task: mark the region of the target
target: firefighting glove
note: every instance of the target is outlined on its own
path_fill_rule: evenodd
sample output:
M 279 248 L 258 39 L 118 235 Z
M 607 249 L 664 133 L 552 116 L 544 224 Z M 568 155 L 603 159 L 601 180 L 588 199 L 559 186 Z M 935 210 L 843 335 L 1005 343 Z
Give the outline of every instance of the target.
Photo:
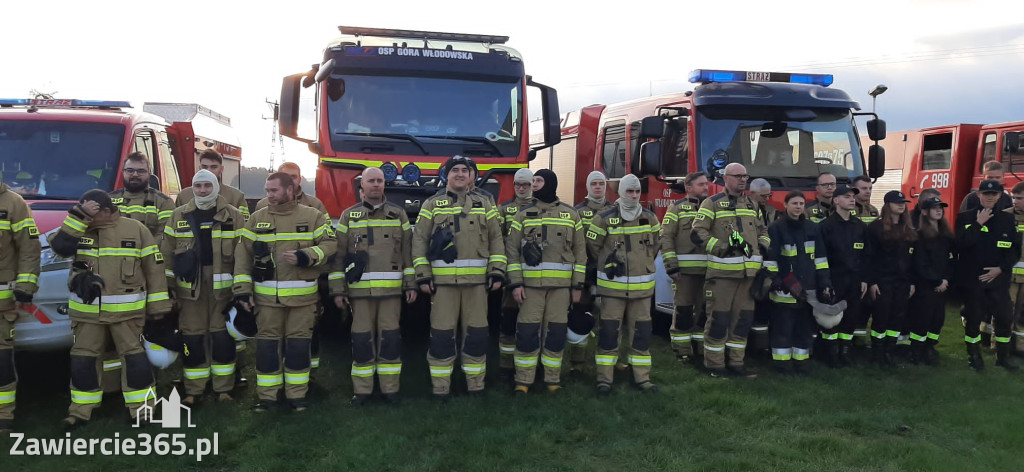
M 296 264 L 299 267 L 310 267 L 312 263 L 311 259 L 305 252 L 301 250 L 297 250 L 295 253 L 297 259 Z
M 790 273 L 783 278 L 782 282 L 784 287 L 792 296 L 801 301 L 806 301 L 806 295 L 802 286 L 802 285 L 792 273 Z
M 733 231 L 729 238 L 730 247 L 734 249 L 737 252 L 742 253 L 746 257 L 751 257 L 753 253 L 753 248 L 742 236 L 738 231 Z
M 773 284 L 771 277 L 771 273 L 766 269 L 762 268 L 757 273 L 749 290 L 750 297 L 755 300 L 762 300 L 766 299 Z
M 613 252 L 605 259 L 604 272 L 608 279 L 612 279 L 625 275 L 624 263 L 617 257 L 616 253 Z
M 269 280 L 273 280 L 275 275 L 275 266 L 269 246 L 265 241 L 255 241 L 253 244 L 253 256 L 254 260 L 252 272 L 252 277 L 255 282 L 263 282 Z
M 180 353 L 184 351 L 184 335 L 177 329 L 179 321 L 177 317 L 172 317 L 168 316 L 158 320 L 150 319 L 146 320 L 143 333 L 144 338 L 152 343 L 163 347 L 171 351 L 179 352 Z
M 345 255 L 343 265 L 346 281 L 349 284 L 360 281 L 363 274 L 368 264 L 368 252 L 361 250 Z
M 105 286 L 104 282 L 101 277 L 91 272 L 80 272 L 72 278 L 69 288 L 84 304 L 90 304 L 102 295 L 102 291 Z
M 537 242 L 527 242 L 522 246 L 521 251 L 522 259 L 525 264 L 529 266 L 537 266 L 542 263 L 543 249 Z
M 442 260 L 446 263 L 453 263 L 457 257 L 457 250 L 454 244 L 454 236 L 451 230 L 446 227 L 442 227 L 435 230 L 431 238 L 427 253 L 427 258 L 429 261 Z
M 837 302 L 835 293 L 831 286 L 827 286 L 817 291 L 816 296 L 817 300 L 821 303 L 827 305 L 833 305 Z
M 16 302 L 23 303 L 32 303 L 33 299 L 33 294 L 28 293 L 20 290 L 14 289 L 14 297 Z

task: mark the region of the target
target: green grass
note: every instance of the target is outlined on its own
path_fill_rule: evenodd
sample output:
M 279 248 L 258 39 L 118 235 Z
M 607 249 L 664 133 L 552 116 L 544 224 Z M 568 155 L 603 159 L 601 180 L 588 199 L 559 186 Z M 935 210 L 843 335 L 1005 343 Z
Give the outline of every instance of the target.
M 674 360 L 666 340 L 656 340 L 653 378 L 662 388 L 654 397 L 636 392 L 620 374 L 611 398 L 595 398 L 592 370 L 585 378 L 566 381 L 566 388 L 554 396 L 538 391 L 523 399 L 512 398 L 509 385 L 499 381 L 493 355 L 486 398 L 457 397 L 447 406 L 431 402 L 423 337 L 408 339 L 402 380 L 405 401 L 399 408 L 380 405 L 351 408 L 348 346 L 336 335 L 326 340 L 309 411 L 300 415 L 286 411 L 257 415 L 248 411 L 254 400 L 254 391 L 238 392 L 239 404 L 232 406 L 204 403 L 192 417 L 198 428 L 186 430 L 189 441 L 219 433 L 220 454 L 197 463 L 194 457 L 3 457 L 3 470 L 121 470 L 143 467 L 147 470 L 272 470 L 519 471 L 774 470 L 791 471 L 890 470 L 1019 471 L 1022 467 L 1024 374 L 1011 375 L 994 366 L 993 354 L 987 352 L 988 372 L 980 375 L 967 369 L 959 320 L 950 314 L 940 345 L 941 367 L 908 366 L 884 371 L 865 366 L 833 371 L 817 363 L 810 379 L 776 376 L 764 360 L 750 362 L 762 375 L 757 379 L 712 379 Z M 22 386 L 19 392 L 17 430 L 31 437 L 64 437 L 58 426 L 68 404 L 66 356 L 25 355 L 21 358 Z M 126 423 L 127 414 L 118 396 L 107 396 L 89 425 L 73 435 L 89 439 L 136 434 Z M 4 437 L 0 442 L 6 456 L 13 441 Z M 165 384 L 175 374 L 166 371 L 160 375 Z M 250 378 L 252 352 L 247 353 Z M 163 431 L 155 427 L 145 431 L 155 434 Z

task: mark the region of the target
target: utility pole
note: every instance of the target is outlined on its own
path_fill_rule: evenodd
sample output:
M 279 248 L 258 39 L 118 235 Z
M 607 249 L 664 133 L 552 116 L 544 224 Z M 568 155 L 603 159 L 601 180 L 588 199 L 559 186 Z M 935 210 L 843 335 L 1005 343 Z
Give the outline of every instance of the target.
M 285 158 L 284 154 L 283 137 L 279 135 L 278 130 L 279 108 L 279 103 L 270 101 L 265 99 L 266 104 L 270 107 L 272 113 L 270 117 L 262 116 L 261 118 L 265 120 L 272 120 L 272 128 L 270 154 L 269 165 L 268 171 L 272 173 L 275 172 L 276 166 L 276 152 L 275 147 L 279 147 L 282 160 Z

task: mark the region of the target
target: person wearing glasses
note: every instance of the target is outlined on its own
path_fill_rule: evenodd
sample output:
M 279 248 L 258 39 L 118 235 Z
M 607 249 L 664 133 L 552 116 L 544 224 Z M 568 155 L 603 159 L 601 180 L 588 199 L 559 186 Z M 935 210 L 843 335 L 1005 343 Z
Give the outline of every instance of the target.
M 699 172 L 688 174 L 683 180 L 686 196 L 672 205 L 667 211 L 663 219 L 661 241 L 663 261 L 667 274 L 671 277 L 675 293 L 673 321 L 669 331 L 672 347 L 679 359 L 684 362 L 695 362 L 703 353 L 703 322 L 707 320 L 704 308 L 703 288 L 704 278 L 707 266 L 707 256 L 703 249 L 692 241 L 693 223 L 701 203 L 708 195 L 708 180 L 706 174 Z
M 172 199 L 158 190 L 150 187 L 151 164 L 149 158 L 141 152 L 133 152 L 127 156 L 123 168 L 123 188 L 109 193 L 112 201 L 118 207 L 122 215 L 141 222 L 149 229 L 153 237 L 159 240 L 164 232 L 164 226 L 171 216 L 176 206 Z
M 772 194 L 772 188 L 770 183 L 761 177 L 750 181 L 748 186 L 750 199 L 756 203 L 761 214 L 761 220 L 766 227 L 771 225 L 780 215 L 779 210 L 770 201 Z
M 757 375 L 743 367 L 746 345 L 754 314 L 754 304 L 749 290 L 760 269 L 771 240 L 761 219 L 756 205 L 745 192 L 749 176 L 744 166 L 733 162 L 723 169 L 724 191 L 707 199 L 702 203 L 693 223 L 693 242 L 706 250 L 709 259 L 704 288 L 709 319 L 705 326 L 704 339 L 705 365 L 712 377 L 722 377 L 729 373 L 742 377 L 753 378 Z M 729 352 L 727 369 L 726 354 L 727 348 Z
M 755 300 L 755 310 L 753 323 L 748 340 L 748 348 L 759 351 L 768 349 L 770 344 L 769 333 L 770 314 L 772 310 L 772 303 L 769 299 Z M 766 228 L 783 215 L 770 201 L 772 190 L 770 183 L 761 177 L 750 181 L 748 186 L 750 199 L 757 203 L 760 214 L 760 218 Z
M 514 300 L 511 289 L 507 288 L 499 294 L 502 298 L 499 328 L 499 366 L 503 374 L 508 378 L 514 377 L 515 371 L 514 356 L 516 344 L 516 324 L 519 311 L 519 304 Z M 507 237 L 509 233 L 509 228 L 521 208 L 534 203 L 533 192 L 533 172 L 527 168 L 522 168 L 515 173 L 513 182 L 515 197 L 501 204 L 498 211 L 502 230 L 502 235 Z
M 820 223 L 834 211 L 832 200 L 837 184 L 836 176 L 828 172 L 824 172 L 818 175 L 816 190 L 817 192 L 817 198 L 813 201 L 806 204 L 805 213 L 810 220 L 814 223 Z

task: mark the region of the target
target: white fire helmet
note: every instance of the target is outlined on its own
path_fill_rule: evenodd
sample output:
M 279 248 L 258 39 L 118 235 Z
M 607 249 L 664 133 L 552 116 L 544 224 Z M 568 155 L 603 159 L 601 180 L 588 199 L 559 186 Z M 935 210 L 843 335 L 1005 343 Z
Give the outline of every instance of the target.
M 238 312 L 235 307 L 231 307 L 228 313 L 229 318 L 226 323 L 226 327 L 230 335 L 237 341 L 243 341 L 251 339 L 251 337 L 246 336 L 239 331 L 235 326 L 235 322 Z
M 143 342 L 145 351 L 150 364 L 159 369 L 164 369 L 172 365 L 177 359 L 179 354 L 177 352 L 169 350 L 157 344 L 151 343 L 143 337 Z

